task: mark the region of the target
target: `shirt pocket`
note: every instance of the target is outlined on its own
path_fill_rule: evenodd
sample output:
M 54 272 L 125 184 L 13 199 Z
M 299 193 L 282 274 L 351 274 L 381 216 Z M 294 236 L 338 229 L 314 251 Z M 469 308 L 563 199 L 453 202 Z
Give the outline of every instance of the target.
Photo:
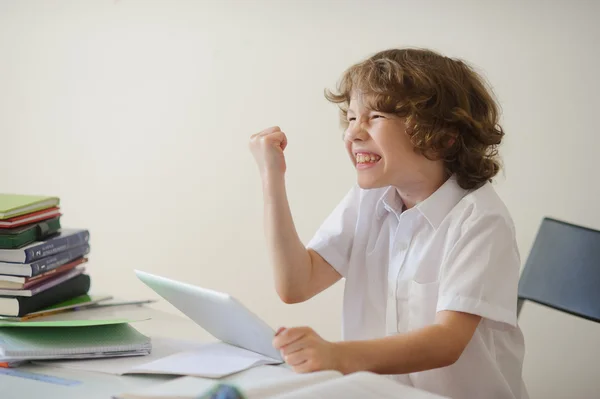
M 411 280 L 410 285 L 410 289 L 408 297 L 408 331 L 419 329 L 434 323 L 435 319 L 440 285 L 439 281 L 437 281 L 426 283 L 421 283 Z

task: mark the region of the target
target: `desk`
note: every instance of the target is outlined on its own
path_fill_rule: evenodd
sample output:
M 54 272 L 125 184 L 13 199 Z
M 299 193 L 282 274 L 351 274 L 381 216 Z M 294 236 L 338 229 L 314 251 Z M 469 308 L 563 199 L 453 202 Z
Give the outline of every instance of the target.
M 131 375 L 121 376 L 34 364 L 21 367 L 15 370 L 53 377 L 61 379 L 79 382 L 75 385 L 63 385 L 20 377 L 0 374 L 0 399 L 52 399 L 56 398 L 65 399 L 109 399 L 118 394 L 152 386 L 166 382 L 180 376 L 146 375 Z M 119 317 L 136 319 L 149 317 L 149 320 L 130 323 L 140 332 L 152 338 L 165 337 L 201 343 L 217 341 L 187 317 L 167 313 L 147 306 L 118 307 Z M 282 373 L 294 373 L 286 364 L 279 366 L 261 366 L 262 370 L 252 369 L 267 378 L 271 378 Z M 427 397 L 420 394 L 420 398 Z
M 109 399 L 113 395 L 161 383 L 179 377 L 175 376 L 142 375 L 120 376 L 38 365 L 26 365 L 16 370 L 56 377 L 63 379 L 81 381 L 78 385 L 68 386 L 0 374 L 0 399 L 52 399 L 56 398 L 65 399 Z M 132 326 L 145 335 L 152 337 L 167 337 L 188 340 L 198 342 L 208 342 L 216 340 L 193 322 L 185 317 L 171 314 L 147 306 L 141 307 L 133 306 L 119 308 L 119 314 L 126 318 L 128 314 L 139 316 L 151 317 L 150 320 L 131 323 Z

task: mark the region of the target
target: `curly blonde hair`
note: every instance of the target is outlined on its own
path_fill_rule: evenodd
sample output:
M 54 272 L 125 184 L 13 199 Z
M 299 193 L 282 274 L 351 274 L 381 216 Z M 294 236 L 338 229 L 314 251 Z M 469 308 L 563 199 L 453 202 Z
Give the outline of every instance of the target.
M 499 109 L 482 77 L 463 61 L 449 58 L 430 50 L 422 49 L 392 49 L 379 52 L 367 59 L 350 67 L 343 75 L 336 93 L 326 90 L 325 95 L 328 100 L 340 106 L 343 127 L 347 127 L 346 115 L 351 96 L 356 93 L 360 93 L 369 109 L 394 114 L 406 118 L 407 132 L 416 151 L 431 159 L 443 159 L 447 175 L 455 175 L 460 186 L 465 189 L 476 188 L 491 180 L 499 172 L 498 147 L 505 133 L 499 123 Z

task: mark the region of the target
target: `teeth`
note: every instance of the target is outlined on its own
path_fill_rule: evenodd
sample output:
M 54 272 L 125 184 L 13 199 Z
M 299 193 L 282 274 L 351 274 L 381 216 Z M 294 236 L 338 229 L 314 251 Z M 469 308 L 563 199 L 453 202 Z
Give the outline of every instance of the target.
M 357 154 L 356 156 L 356 160 L 359 164 L 360 163 L 374 162 L 378 160 L 378 156 L 377 156 L 373 154 Z

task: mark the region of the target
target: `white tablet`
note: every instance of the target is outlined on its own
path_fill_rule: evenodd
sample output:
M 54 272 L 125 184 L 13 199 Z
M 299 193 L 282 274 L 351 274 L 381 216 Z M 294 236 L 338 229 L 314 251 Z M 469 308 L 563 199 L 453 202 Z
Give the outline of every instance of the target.
M 138 278 L 175 307 L 216 338 L 226 343 L 246 349 L 272 358 L 283 362 L 280 352 L 271 345 L 275 332 L 272 328 L 233 297 L 227 294 L 195 286 L 185 283 L 154 275 L 142 271 L 134 270 Z

